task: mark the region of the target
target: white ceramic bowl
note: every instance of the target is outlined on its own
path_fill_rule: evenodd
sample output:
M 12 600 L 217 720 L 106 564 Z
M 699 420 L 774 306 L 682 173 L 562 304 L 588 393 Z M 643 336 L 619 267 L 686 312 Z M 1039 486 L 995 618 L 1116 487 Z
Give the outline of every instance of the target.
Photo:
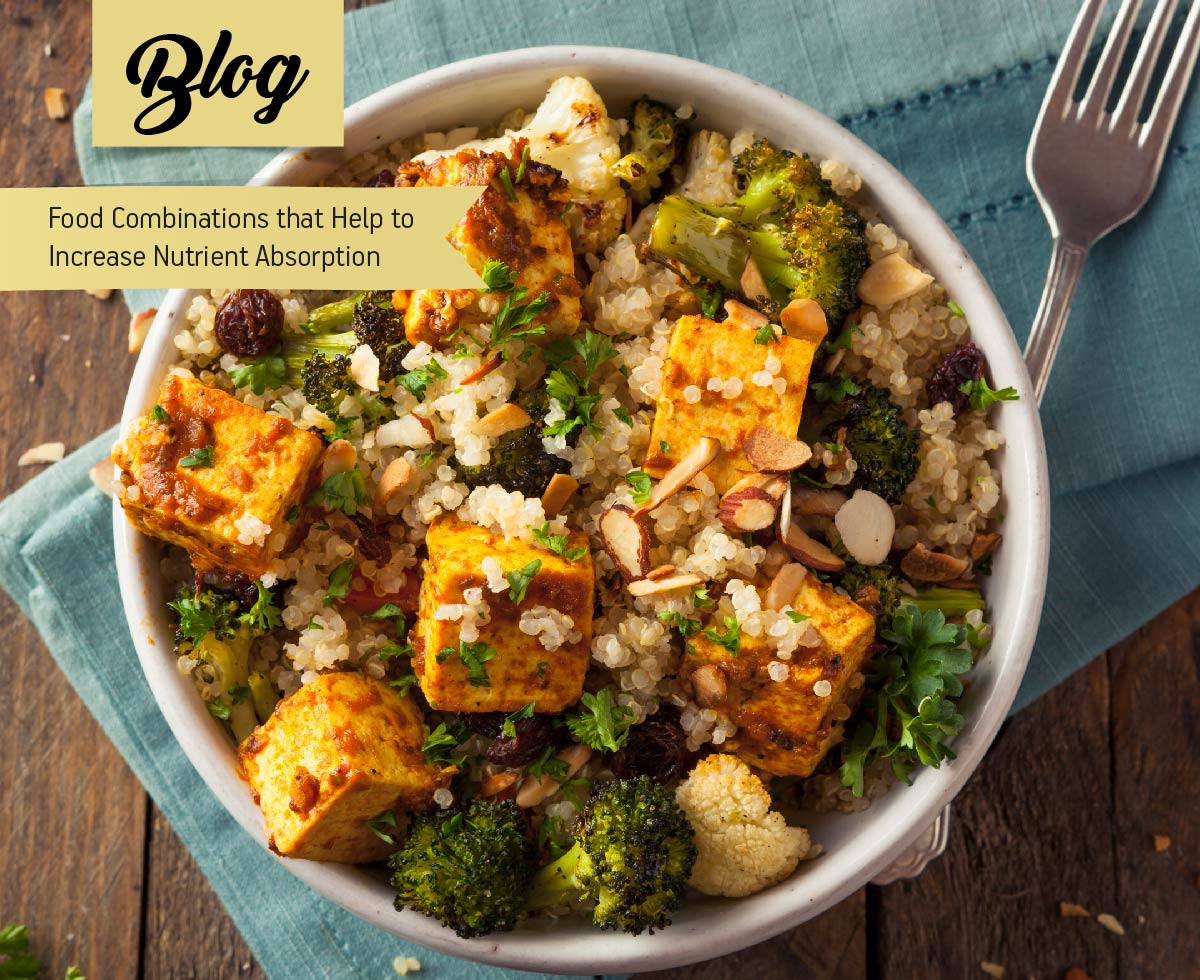
M 999 459 L 1004 497 L 1004 538 L 987 589 L 995 635 L 990 652 L 977 666 L 962 707 L 966 725 L 954 746 L 959 757 L 939 770 L 920 769 L 911 787 L 897 786 L 863 813 L 814 817 L 809 828 L 826 853 L 777 886 L 744 900 L 691 899 L 664 932 L 636 937 L 599 931 L 579 922 L 535 920 L 510 933 L 465 941 L 414 911 L 395 912 L 387 882 L 358 868 L 285 859 L 285 866 L 314 889 L 369 922 L 420 944 L 481 962 L 530 970 L 589 974 L 660 969 L 714 957 L 767 939 L 826 910 L 871 879 L 921 834 L 970 777 L 1006 716 L 1024 672 L 1037 628 L 1044 590 L 1048 547 L 1048 494 L 1042 433 L 1022 357 L 1005 317 L 973 262 L 934 210 L 896 170 L 855 137 L 810 107 L 736 74 L 680 58 L 642 51 L 593 47 L 547 47 L 483 56 L 424 73 L 361 101 L 345 112 L 345 148 L 284 152 L 253 181 L 260 184 L 313 184 L 351 157 L 404 136 L 466 124 L 490 124 L 514 106 L 536 107 L 550 82 L 564 73 L 590 78 L 615 116 L 645 92 L 670 104 L 692 104 L 698 124 L 730 133 L 745 126 L 787 147 L 843 161 L 861 176 L 873 202 L 970 316 L 974 338 L 985 350 L 996 378 L 1016 386 L 1023 399 L 1000 406 L 994 421 L 1008 442 Z M 261 815 L 234 771 L 234 749 L 222 728 L 209 716 L 189 680 L 176 671 L 155 544 L 134 531 L 117 509 L 115 525 L 117 563 L 129 623 L 144 671 L 169 724 L 201 776 L 246 832 L 265 845 Z M 148 410 L 174 351 L 171 339 L 194 291 L 174 289 L 165 300 L 137 364 L 122 421 Z

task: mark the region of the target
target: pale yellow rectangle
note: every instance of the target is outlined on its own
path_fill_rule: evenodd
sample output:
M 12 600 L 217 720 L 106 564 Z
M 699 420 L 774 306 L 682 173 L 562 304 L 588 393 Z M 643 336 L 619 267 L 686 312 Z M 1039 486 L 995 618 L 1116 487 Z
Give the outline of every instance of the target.
M 5 217 L 5 234 L 0 237 L 0 290 L 202 287 L 316 289 L 481 289 L 481 280 L 445 238 L 482 192 L 482 187 L 359 188 L 142 186 L 138 187 L 0 188 L 0 211 Z M 274 263 L 279 252 L 313 256 L 312 267 Z M 367 263 L 348 261 L 322 268 L 338 251 L 366 256 Z M 222 227 L 191 227 L 205 216 Z M 288 219 L 288 213 L 311 215 L 307 222 Z M 141 251 L 141 264 L 121 264 L 121 259 L 134 260 Z M 51 247 L 71 253 L 64 258 Z M 98 251 L 105 264 L 96 265 Z
M 165 2 L 161 0 L 92 0 L 93 146 L 343 146 L 344 27 L 342 0 L 201 0 L 197 2 Z M 147 135 L 135 128 L 135 121 L 154 103 L 170 94 L 171 78 L 180 80 L 180 87 L 198 86 L 207 75 L 206 98 L 197 90 L 189 94 L 190 110 L 182 122 L 165 132 Z M 146 114 L 141 128 L 151 129 L 172 114 L 171 102 Z M 160 82 L 148 96 L 142 92 L 157 56 L 164 59 Z M 296 89 L 269 120 L 273 91 L 283 92 Z M 231 89 L 245 87 L 234 97 L 214 90 L 227 72 Z M 231 35 L 223 57 L 214 58 L 224 30 Z M 130 60 L 140 46 L 157 38 L 164 38 L 147 46 L 140 57 Z M 298 60 L 291 68 L 284 59 L 293 56 Z M 246 71 L 262 77 L 245 80 Z M 130 68 L 138 82 L 128 81 Z M 292 83 L 284 86 L 290 70 Z

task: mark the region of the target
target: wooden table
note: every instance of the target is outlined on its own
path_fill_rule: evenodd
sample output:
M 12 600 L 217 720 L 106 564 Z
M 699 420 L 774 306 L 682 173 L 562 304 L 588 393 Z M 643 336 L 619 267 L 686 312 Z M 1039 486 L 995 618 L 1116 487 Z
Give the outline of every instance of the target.
M 916 881 L 863 890 L 818 919 L 748 951 L 706 964 L 656 975 L 663 978 L 875 978 L 978 977 L 982 960 L 1004 965 L 1009 978 L 1058 978 L 1075 965 L 1099 980 L 1200 977 L 1200 603 L 1199 592 L 1181 601 L 1010 722 L 957 803 L 949 850 Z M 6 748 L 0 791 L 0 922 L 27 922 L 51 978 L 77 962 L 90 979 L 264 976 L 185 850 L 50 659 L 38 636 L 6 597 L 0 597 L 6 636 L 0 659 L 0 744 Z M 0 417 L 6 437 L 0 451 L 0 497 L 33 475 L 15 463 L 24 448 L 53 439 L 77 447 L 116 420 L 134 360 L 125 352 L 128 315 L 118 295 L 104 302 L 74 292 L 0 294 L 5 353 L 0 359 Z M 89 68 L 89 22 L 86 3 L 21 0 L 5 5 L 0 66 L 0 169 L 8 185 L 79 184 L 69 124 L 49 121 L 42 105 L 42 88 L 59 85 L 79 100 Z M 1114 914 L 1126 930 L 1121 938 L 1089 918 L 1060 918 L 1059 901 Z M 1169 847 L 1156 851 L 1155 834 L 1170 837 Z

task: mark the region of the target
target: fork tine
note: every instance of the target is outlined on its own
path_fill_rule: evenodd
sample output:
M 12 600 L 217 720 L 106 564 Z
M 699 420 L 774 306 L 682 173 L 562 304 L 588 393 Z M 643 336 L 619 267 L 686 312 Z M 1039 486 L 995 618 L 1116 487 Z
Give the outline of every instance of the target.
M 1058 61 L 1044 100 L 1042 112 L 1049 117 L 1052 110 L 1062 117 L 1071 104 L 1074 91 L 1089 47 L 1106 4 L 1106 0 L 1085 0 L 1075 21 Z
M 1200 49 L 1200 2 L 1194 2 L 1188 13 L 1178 45 L 1173 54 L 1152 112 L 1146 123 L 1142 143 L 1164 147 L 1174 125 L 1194 69 Z
M 1136 125 L 1136 118 L 1143 102 L 1163 44 L 1177 6 L 1177 0 L 1160 0 L 1155 10 L 1133 65 L 1124 91 L 1114 111 L 1114 128 L 1130 133 Z
M 1080 109 L 1081 114 L 1090 113 L 1098 115 L 1103 113 L 1118 69 L 1123 58 L 1134 23 L 1142 4 L 1142 0 L 1124 0 L 1119 10 Z

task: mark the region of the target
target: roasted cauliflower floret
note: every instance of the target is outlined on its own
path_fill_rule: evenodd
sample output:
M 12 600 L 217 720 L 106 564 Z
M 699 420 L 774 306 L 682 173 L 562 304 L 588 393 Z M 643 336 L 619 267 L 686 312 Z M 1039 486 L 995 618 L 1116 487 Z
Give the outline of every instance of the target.
M 740 760 L 729 754 L 715 754 L 702 759 L 676 791 L 676 799 L 694 828 L 697 856 L 689 884 L 703 894 L 736 898 L 754 894 L 787 878 L 810 849 L 810 837 L 804 828 L 788 826 L 782 813 L 771 810 L 771 797 L 760 779 Z

